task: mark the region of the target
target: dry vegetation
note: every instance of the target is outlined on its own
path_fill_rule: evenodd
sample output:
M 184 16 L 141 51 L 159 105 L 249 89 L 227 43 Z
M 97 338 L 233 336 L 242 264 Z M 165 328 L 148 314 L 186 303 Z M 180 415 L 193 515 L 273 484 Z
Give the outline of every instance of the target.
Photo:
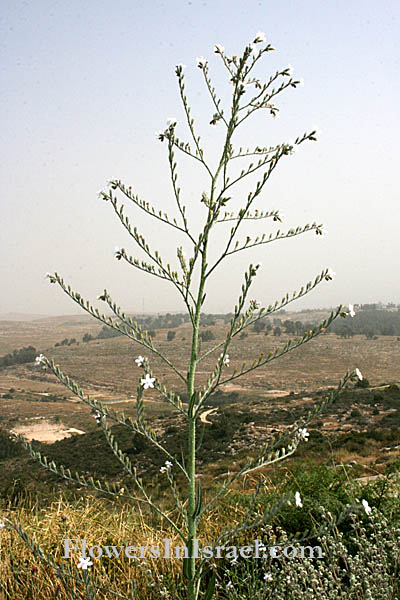
M 198 463 L 205 493 L 209 492 L 225 473 L 235 471 L 270 432 L 283 429 L 330 387 L 334 387 L 346 371 L 358 366 L 371 384 L 367 390 L 350 388 L 328 412 L 312 424 L 310 441 L 290 463 L 295 469 L 306 457 L 316 465 L 325 462 L 336 465 L 347 464 L 346 473 L 349 479 L 380 474 L 400 457 L 400 392 L 396 385 L 399 381 L 400 345 L 396 337 L 384 336 L 372 341 L 359 336 L 344 340 L 328 332 L 300 348 L 241 379 L 225 385 L 205 409 L 203 449 Z M 116 544 L 121 543 L 135 530 L 135 542 L 173 538 L 163 523 L 149 520 L 125 505 L 112 509 L 108 500 L 98 497 L 89 501 L 83 489 L 74 494 L 72 486 L 45 472 L 20 451 L 13 455 L 0 456 L 0 491 L 15 504 L 9 504 L 6 515 L 15 515 L 35 539 L 43 541 L 44 548 L 60 556 L 60 538 L 74 536 Z M 52 376 L 31 364 L 8 366 L 0 371 L 0 432 L 13 429 L 42 442 L 61 440 L 54 444 L 37 445 L 51 458 L 76 470 L 96 471 L 96 476 L 129 485 L 121 479 L 119 465 L 110 453 L 88 407 L 78 401 Z M 0 321 L 0 355 L 30 344 L 51 358 L 90 395 L 130 415 L 135 416 L 135 391 L 141 372 L 133 362 L 142 349 L 123 337 L 82 342 L 84 333 L 96 335 L 100 328 L 93 319 L 82 317 L 60 317 L 23 323 Z M 65 598 L 50 570 L 39 564 L 20 539 L 8 533 L 1 538 L 0 580 L 8 581 L 7 600 Z M 117 583 L 120 590 L 126 593 L 129 580 L 135 579 L 141 591 L 149 577 L 159 583 L 139 598 L 159 598 L 163 580 L 171 591 L 180 581 L 178 561 L 168 567 L 161 561 L 134 566 L 131 561 L 97 561 L 95 567 L 102 583 Z M 151 388 L 145 392 L 147 415 L 163 441 L 176 452 L 183 450 L 185 445 L 183 424 Z M 127 451 L 152 489 L 152 494 L 165 502 L 168 496 L 158 469 L 163 460 L 120 428 L 121 448 Z M 230 372 L 249 358 L 283 345 L 289 338 L 250 331 L 248 337 L 235 340 L 230 349 Z M 179 368 L 185 370 L 189 349 L 189 328 L 184 325 L 176 329 L 175 340 L 167 341 L 167 329 L 157 330 L 155 342 Z M 234 522 L 235 511 L 243 511 L 242 500 L 228 508 L 223 506 L 204 523 L 205 530 L 210 536 L 227 517 Z M 157 359 L 151 359 L 152 369 L 167 387 L 183 391 L 175 376 Z M 201 365 L 199 380 L 205 380 L 216 358 L 209 356 Z M 256 479 L 247 478 L 234 493 L 245 494 L 254 487 Z M 210 326 L 218 343 L 223 337 L 224 325 Z M 75 337 L 80 344 L 54 347 L 65 337 Z M 36 499 L 17 504 L 26 488 Z M 47 488 L 54 494 L 68 494 L 56 502 L 45 494 Z M 280 475 L 285 481 L 289 472 L 286 462 Z M 38 504 L 36 493 L 43 494 L 43 511 Z M 278 485 L 268 479 L 269 494 Z M 203 343 L 203 349 L 211 348 L 214 342 Z M 98 599 L 111 597 L 98 593 Z M 81 435 L 72 428 L 89 435 Z

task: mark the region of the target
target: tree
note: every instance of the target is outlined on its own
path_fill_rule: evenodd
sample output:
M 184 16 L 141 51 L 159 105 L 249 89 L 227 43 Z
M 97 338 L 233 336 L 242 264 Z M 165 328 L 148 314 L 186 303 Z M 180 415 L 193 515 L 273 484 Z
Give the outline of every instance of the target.
M 115 334 L 124 335 L 163 361 L 185 385 L 187 403 L 175 391 L 167 391 L 160 376 L 153 371 L 150 358 L 139 356 L 136 362 L 142 372 L 138 378 L 136 421 L 93 400 L 50 359 L 43 357 L 38 361 L 53 373 L 60 382 L 92 408 L 116 457 L 135 486 L 135 493 L 106 486 L 80 475 L 66 474 L 55 462 L 49 463 L 23 438 L 23 442 L 33 458 L 52 471 L 76 483 L 133 503 L 140 502 L 148 505 L 166 520 L 187 547 L 188 556 L 182 561 L 188 600 L 196 600 L 200 596 L 210 598 L 214 596 L 215 578 L 204 556 L 195 557 L 194 546 L 201 522 L 237 479 L 289 457 L 307 436 L 306 426 L 331 403 L 354 373 L 347 373 L 334 390 L 289 428 L 285 434 L 266 439 L 255 457 L 249 457 L 236 473 L 228 477 L 213 497 L 205 499 L 197 472 L 197 449 L 196 428 L 202 409 L 220 385 L 234 381 L 303 345 L 322 333 L 339 316 L 347 316 L 340 305 L 326 320 L 296 340 L 292 340 L 268 354 L 261 353 L 238 368 L 229 370 L 234 359 L 228 353 L 232 340 L 247 328 L 282 310 L 291 302 L 307 294 L 322 282 L 332 280 L 334 273 L 326 267 L 313 280 L 265 308 L 261 308 L 256 300 L 248 298 L 251 287 L 260 270 L 261 264 L 251 260 L 244 274 L 239 296 L 227 324 L 223 339 L 203 352 L 198 341 L 215 337 L 211 329 L 200 333 L 200 323 L 211 278 L 227 257 L 310 232 L 319 235 L 323 234 L 323 226 L 314 222 L 283 232 L 279 230 L 253 238 L 248 236 L 244 242 L 238 239 L 239 230 L 246 221 L 283 221 L 279 210 L 264 211 L 256 208 L 255 204 L 279 163 L 305 142 L 316 140 L 317 130 L 296 136 L 293 141 L 271 146 L 258 145 L 247 149 L 235 147 L 235 134 L 240 125 L 260 109 L 275 118 L 280 112 L 274 101 L 280 93 L 300 85 L 301 81 L 293 77 L 290 68 L 279 69 L 265 84 L 255 74 L 256 66 L 272 49 L 261 32 L 244 50 L 241 56 L 228 56 L 219 44 L 214 49 L 227 70 L 233 98 L 225 109 L 210 80 L 208 61 L 202 58 L 196 60 L 215 108 L 210 125 L 219 124 L 225 132 L 217 166 L 210 165 L 193 121 L 185 89 L 184 65 L 176 66 L 179 90 L 193 145 L 178 138 L 178 121 L 170 119 L 166 128 L 157 134 L 160 142 L 166 142 L 173 189 L 177 207 L 177 216 L 173 217 L 145 202 L 119 179 L 111 179 L 106 190 L 99 193 L 100 198 L 110 204 L 121 223 L 146 259 L 133 258 L 125 248 L 116 248 L 116 259 L 172 285 L 180 296 L 188 314 L 191 328 L 191 349 L 187 367 L 181 371 L 153 344 L 154 332 L 145 330 L 122 311 L 106 289 L 100 299 L 106 303 L 114 317 L 106 317 L 67 285 L 58 273 L 49 276 L 50 282 L 57 285 L 73 300 Z M 110 429 L 109 422 L 120 423 L 154 444 L 167 460 L 160 470 L 170 483 L 176 509 L 175 513 L 165 510 L 154 502 L 139 479 L 128 455 L 121 451 Z M 154 388 L 186 422 L 187 446 L 185 456 L 174 456 L 161 441 L 146 421 L 144 397 L 147 388 Z M 177 267 L 171 267 L 172 260 L 165 261 L 124 214 L 121 197 L 183 238 L 191 251 L 188 257 L 181 244 L 176 250 Z M 205 215 L 199 234 L 194 234 L 189 224 L 190 212 L 183 203 L 178 182 L 176 152 L 194 160 L 209 178 L 209 188 L 200 195 Z M 288 506 L 289 498 L 280 498 L 276 507 L 265 511 L 261 519 L 254 518 L 251 507 L 237 528 L 224 530 L 214 542 L 213 546 L 229 542 L 233 535 L 266 523 L 282 506 Z M 252 187 L 239 210 L 230 207 L 233 187 L 255 173 L 260 174 L 258 182 Z M 211 355 L 215 357 L 215 364 L 205 384 L 200 385 L 196 376 L 200 361 Z M 178 469 L 186 483 L 186 492 L 182 495 L 175 484 L 174 474 Z M 210 251 L 216 239 L 224 239 L 224 248 L 216 260 Z M 274 319 L 274 335 L 280 335 L 281 319 Z M 257 487 L 249 504 L 253 506 L 260 491 Z M 235 171 L 235 166 L 244 160 L 250 163 Z M 224 233 L 224 224 L 228 224 L 230 232 Z M 150 328 L 151 318 L 144 321 Z M 90 577 L 90 586 L 96 585 Z
M 167 334 L 167 341 L 171 341 L 175 338 L 176 332 L 172 330 L 169 330 Z
M 253 327 L 253 328 L 256 333 L 260 333 L 265 329 L 265 325 L 266 325 L 265 321 L 259 320 L 257 321 L 256 321 Z

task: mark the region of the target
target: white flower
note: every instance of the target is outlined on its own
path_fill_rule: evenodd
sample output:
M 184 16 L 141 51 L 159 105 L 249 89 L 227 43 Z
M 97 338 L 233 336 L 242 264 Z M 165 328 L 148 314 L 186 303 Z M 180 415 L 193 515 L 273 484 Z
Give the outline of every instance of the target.
M 355 370 L 355 372 L 359 380 L 361 381 L 363 380 L 363 376 L 361 372 L 357 367 Z
M 271 573 L 269 572 L 264 574 L 264 581 L 272 581 L 273 579 L 273 577 Z
M 0 523 L 0 529 L 6 528 L 5 527 L 5 521 L 3 520 L 4 521 Z
M 164 466 L 163 466 L 160 468 L 160 472 L 163 473 L 167 472 L 168 469 Z
M 102 419 L 105 418 L 105 415 L 103 415 L 98 411 L 96 411 L 95 418 L 95 419 L 98 425 L 99 424 L 100 424 Z
M 82 568 L 80 569 L 86 570 L 88 567 L 93 565 L 93 562 L 88 558 L 80 557 L 79 562 L 77 566 L 77 568 Z
M 294 70 L 292 65 L 290 64 L 289 64 L 286 70 L 288 71 L 288 75 L 290 76 L 292 75 Z
M 258 548 L 260 552 L 265 552 L 267 549 L 267 547 L 262 543 L 258 545 Z
M 225 589 L 228 590 L 233 589 L 234 586 L 233 585 L 231 581 L 230 580 L 227 584 Z
M 154 383 L 155 379 L 153 376 L 153 378 L 148 374 L 146 374 L 145 378 L 142 378 L 141 381 L 141 385 L 143 385 L 143 388 L 146 389 L 150 388 L 154 388 Z
M 177 119 L 173 117 L 171 117 L 167 119 L 167 125 L 169 126 L 173 125 L 177 123 Z
M 325 279 L 327 280 L 331 280 L 335 277 L 336 273 L 329 267 L 325 275 Z
M 165 463 L 166 467 L 169 468 L 173 466 L 173 463 L 167 460 Z
M 303 428 L 299 430 L 299 435 L 301 440 L 302 439 L 307 442 L 309 437 L 309 433 L 306 428 Z
M 351 304 L 348 305 L 349 309 L 349 313 L 347 313 L 351 316 L 349 317 L 354 317 L 355 315 L 354 306 Z
M 135 361 L 138 367 L 141 367 L 143 364 L 144 360 L 145 360 L 143 356 L 139 355 L 137 359 Z
M 223 54 L 225 50 L 225 49 L 222 45 L 218 44 L 215 44 L 214 51 L 217 53 Z
M 119 182 L 119 179 L 115 178 L 113 178 L 109 179 L 106 183 L 106 185 L 110 186 L 114 185 Z
M 36 366 L 40 365 L 44 358 L 44 356 L 45 355 L 41 354 L 35 358 L 35 364 Z
M 300 494 L 298 490 L 295 494 L 295 500 L 296 506 L 301 508 L 303 507 Z
M 223 359 L 223 363 L 225 366 L 229 366 L 230 361 L 229 354 L 227 354 L 224 356 L 222 352 L 220 355 L 220 359 Z
M 257 43 L 266 42 L 266 36 L 264 32 L 260 31 L 258 31 L 255 36 L 254 43 Z
M 370 514 L 372 509 L 371 508 L 368 503 L 364 498 L 362 501 L 363 508 L 368 516 Z
M 169 469 L 173 466 L 171 461 L 166 461 L 164 466 L 161 467 L 160 470 L 161 473 L 165 473 L 169 471 Z
M 198 67 L 201 68 L 207 63 L 207 59 L 206 59 L 202 56 L 196 58 L 196 62 Z

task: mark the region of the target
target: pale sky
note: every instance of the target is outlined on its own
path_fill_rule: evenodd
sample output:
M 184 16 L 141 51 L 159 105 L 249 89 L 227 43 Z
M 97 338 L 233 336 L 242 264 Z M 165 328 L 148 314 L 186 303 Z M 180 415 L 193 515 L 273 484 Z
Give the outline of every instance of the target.
M 310 233 L 231 256 L 215 273 L 207 294 L 206 312 L 230 312 L 240 292 L 243 274 L 249 262 L 263 262 L 250 296 L 268 305 L 314 278 L 324 268 L 331 267 L 337 274 L 333 281 L 324 283 L 302 300 L 291 305 L 292 310 L 361 302 L 400 302 L 399 168 L 400 44 L 400 4 L 397 0 L 376 2 L 368 0 L 196 1 L 183 2 L 94 1 L 3 0 L 1 12 L 1 234 L 1 285 L 0 314 L 10 312 L 53 314 L 80 313 L 79 308 L 57 287 L 46 281 L 45 273 L 58 271 L 72 288 L 97 305 L 96 297 L 106 288 L 125 311 L 179 311 L 185 309 L 173 285 L 144 274 L 113 256 L 115 246 L 125 247 L 131 256 L 144 257 L 117 220 L 110 204 L 98 199 L 97 192 L 113 177 L 121 179 L 147 201 L 177 217 L 168 169 L 167 146 L 156 140 L 155 131 L 165 128 L 167 117 L 177 117 L 177 136 L 189 141 L 174 66 L 184 62 L 187 93 L 197 127 L 212 165 L 221 151 L 222 128 L 208 125 L 214 110 L 195 58 L 202 55 L 209 60 L 210 74 L 228 109 L 230 88 L 227 75 L 213 49 L 216 42 L 223 45 L 227 54 L 240 54 L 257 31 L 263 31 L 276 50 L 263 58 L 256 74 L 265 81 L 277 69 L 293 64 L 295 76 L 304 78 L 305 85 L 278 95 L 279 120 L 261 111 L 237 134 L 237 142 L 252 147 L 287 142 L 318 125 L 322 132 L 318 141 L 302 144 L 294 155 L 282 160 L 254 208 L 281 210 L 285 217 L 281 230 L 316 221 L 325 225 L 329 234 L 323 238 Z M 189 256 L 191 250 L 185 239 L 126 202 L 125 211 L 153 248 L 158 248 L 165 261 L 177 266 L 176 247 L 182 245 Z M 200 166 L 177 154 L 182 194 L 193 229 L 198 232 L 206 211 L 200 200 L 209 183 Z M 247 225 L 239 239 L 244 240 L 247 234 L 276 231 L 277 225 L 267 219 L 253 228 Z M 229 225 L 219 225 L 211 240 L 214 257 L 229 232 Z M 238 187 L 230 208 L 237 211 L 256 180 Z

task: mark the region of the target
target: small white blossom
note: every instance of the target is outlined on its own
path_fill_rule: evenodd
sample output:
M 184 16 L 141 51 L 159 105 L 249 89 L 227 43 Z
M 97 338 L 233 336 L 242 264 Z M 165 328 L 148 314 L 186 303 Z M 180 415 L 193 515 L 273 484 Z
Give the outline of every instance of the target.
M 299 430 L 299 434 L 300 438 L 307 442 L 309 437 L 309 433 L 306 428 L 303 428 Z
M 0 523 L 0 529 L 6 528 L 5 527 L 5 521 L 3 520 L 4 521 Z
M 295 494 L 295 500 L 296 506 L 301 508 L 303 507 L 300 494 L 298 490 Z
M 349 317 L 354 317 L 355 315 L 354 306 L 351 304 L 349 304 L 348 307 L 349 309 L 349 313 L 347 313 L 351 316 Z
M 82 568 L 80 569 L 86 570 L 88 567 L 93 565 L 93 562 L 88 558 L 80 557 L 79 562 L 77 566 L 77 568 Z
M 361 381 L 363 380 L 363 376 L 361 372 L 357 367 L 355 370 L 355 372 L 359 380 Z
M 258 31 L 255 36 L 254 43 L 259 43 L 266 42 L 266 36 L 264 32 L 260 31 Z
M 336 273 L 329 267 L 325 275 L 325 279 L 327 280 L 331 280 L 335 277 Z
M 44 358 L 45 358 L 43 354 L 41 354 L 35 358 L 35 364 L 36 366 L 40 365 Z
M 143 356 L 139 355 L 137 359 L 135 361 L 138 367 L 141 367 L 143 364 L 144 360 L 145 360 Z
M 98 411 L 96 411 L 95 415 L 95 419 L 98 425 L 99 424 L 100 424 L 103 418 L 105 418 L 105 415 L 103 415 Z
M 142 378 L 141 381 L 141 385 L 143 385 L 143 388 L 146 389 L 150 388 L 154 388 L 154 384 L 155 378 L 150 376 L 149 374 L 146 374 L 145 378 Z
M 264 581 L 272 581 L 273 579 L 273 577 L 271 573 L 269 572 L 264 574 Z
M 119 179 L 115 178 L 113 178 L 109 179 L 106 183 L 106 185 L 111 186 L 112 186 L 119 182 Z
M 206 59 L 202 56 L 196 58 L 196 62 L 198 67 L 201 68 L 207 63 L 207 59 Z
M 229 354 L 227 354 L 224 356 L 222 352 L 220 355 L 220 359 L 222 359 L 224 366 L 229 366 L 230 361 Z
M 215 52 L 218 53 L 223 54 L 225 50 L 225 49 L 222 45 L 218 44 L 215 44 Z
M 166 461 L 164 466 L 161 467 L 160 470 L 161 473 L 165 473 L 169 471 L 169 469 L 173 466 L 171 461 Z
M 368 503 L 364 498 L 362 501 L 363 508 L 368 516 L 370 514 L 372 510 Z
M 258 548 L 260 552 L 265 552 L 267 549 L 267 547 L 262 543 L 258 545 Z
M 228 590 L 233 589 L 234 587 L 234 586 L 230 580 L 227 584 L 225 589 Z

